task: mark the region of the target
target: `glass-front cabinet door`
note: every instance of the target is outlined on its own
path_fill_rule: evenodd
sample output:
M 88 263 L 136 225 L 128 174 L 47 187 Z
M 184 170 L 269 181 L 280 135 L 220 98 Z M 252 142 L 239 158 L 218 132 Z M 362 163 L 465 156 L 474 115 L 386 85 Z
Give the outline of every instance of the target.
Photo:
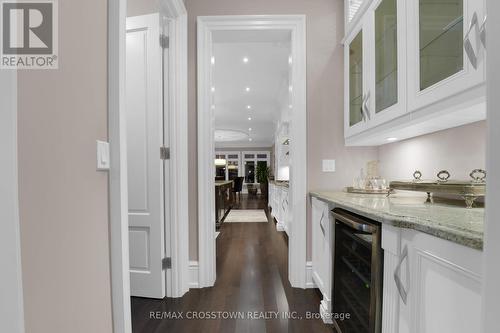
M 373 127 L 394 118 L 406 112 L 406 78 L 405 74 L 406 68 L 406 35 L 405 23 L 406 0 L 375 0 L 368 14 L 369 25 L 370 47 L 374 52 L 370 58 L 371 79 L 369 90 L 367 94 L 367 105 Z
M 485 79 L 484 65 L 485 61 L 485 50 L 480 38 L 481 32 L 481 26 L 485 17 L 484 4 L 483 0 L 410 0 L 408 4 L 408 89 L 409 110 L 412 111 L 444 99 L 455 94 L 470 90 L 484 83 Z
M 350 36 L 346 40 L 344 45 L 345 67 L 344 79 L 345 93 L 344 103 L 345 117 L 345 136 L 347 137 L 358 133 L 366 128 L 368 119 L 366 101 L 366 93 L 368 86 L 367 84 L 368 76 L 366 71 L 368 54 L 366 46 L 366 40 L 362 21 L 353 30 Z

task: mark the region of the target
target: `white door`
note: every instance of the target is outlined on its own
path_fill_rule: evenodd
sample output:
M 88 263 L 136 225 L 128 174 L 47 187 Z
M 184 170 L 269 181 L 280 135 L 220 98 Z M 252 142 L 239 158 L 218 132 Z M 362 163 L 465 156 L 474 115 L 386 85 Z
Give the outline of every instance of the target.
M 160 18 L 158 14 L 127 18 L 126 53 L 126 91 L 128 175 L 130 275 L 131 295 L 152 298 L 163 298 L 165 294 L 165 272 L 161 261 L 165 258 L 165 215 L 164 192 L 164 164 L 159 152 L 163 144 L 162 61 L 162 49 L 160 43 Z

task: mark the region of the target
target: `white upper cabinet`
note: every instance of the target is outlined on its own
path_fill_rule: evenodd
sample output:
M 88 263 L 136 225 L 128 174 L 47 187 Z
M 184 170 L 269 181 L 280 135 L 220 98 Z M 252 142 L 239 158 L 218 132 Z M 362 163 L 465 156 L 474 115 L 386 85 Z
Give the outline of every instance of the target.
M 366 0 L 361 5 L 359 11 L 346 26 L 347 35 L 344 40 L 345 58 L 345 136 L 347 145 L 380 145 L 395 139 L 404 139 L 485 119 L 485 46 L 483 40 L 484 35 L 485 9 L 484 0 Z
M 373 2 L 366 15 L 369 22 L 368 38 L 369 48 L 373 53 L 369 58 L 369 89 L 367 93 L 367 103 L 373 127 L 406 113 L 406 52 L 405 23 L 400 18 L 405 16 L 405 1 L 391 0 L 378 0 Z
M 345 122 L 345 133 L 350 136 L 363 131 L 368 127 L 369 111 L 366 103 L 366 96 L 369 90 L 369 74 L 366 70 L 368 65 L 369 53 L 369 48 L 366 37 L 368 28 L 366 24 L 368 20 L 362 20 L 356 26 L 346 40 L 344 51 L 345 56 L 344 81 L 345 88 L 344 92 Z
M 484 67 L 485 63 L 484 52 L 480 39 L 480 26 L 484 19 L 484 4 L 482 0 L 410 0 L 408 4 L 408 89 L 409 93 L 408 108 L 412 111 L 440 101 L 447 97 L 469 90 L 485 82 L 485 74 Z
M 350 31 L 352 27 L 354 27 L 359 17 L 361 17 L 363 13 L 363 9 L 364 9 L 368 0 L 344 0 L 345 18 L 345 31 L 347 35 Z

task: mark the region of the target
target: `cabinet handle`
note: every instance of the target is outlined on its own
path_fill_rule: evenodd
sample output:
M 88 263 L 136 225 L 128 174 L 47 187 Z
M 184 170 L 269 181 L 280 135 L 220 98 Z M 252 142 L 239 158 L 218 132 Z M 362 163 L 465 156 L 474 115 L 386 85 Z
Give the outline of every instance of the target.
M 400 277 L 401 267 L 403 262 L 408 256 L 408 248 L 406 244 L 405 246 L 400 257 L 398 264 L 395 269 L 394 274 L 394 279 L 400 296 L 404 304 L 406 305 L 407 303 L 408 292 L 404 287 Z
M 483 22 L 479 30 L 479 36 L 480 40 L 483 45 L 483 46 L 486 50 L 486 28 L 487 16 L 485 15 Z
M 366 121 L 365 116 L 364 108 L 366 96 L 364 93 L 362 99 L 362 104 L 360 108 L 360 112 L 362 120 L 365 121 Z
M 322 223 L 324 218 L 325 213 L 324 209 L 323 211 L 319 222 L 321 230 L 323 234 L 324 235 L 325 235 L 325 231 Z
M 369 121 L 371 119 L 370 112 L 368 107 L 367 104 L 369 100 L 370 96 L 370 91 L 366 94 L 366 98 L 363 105 L 364 111 L 366 115 L 366 117 Z
M 474 68 L 475 69 L 477 69 L 477 57 L 476 52 L 475 52 L 471 42 L 470 41 L 470 34 L 473 28 L 475 27 L 476 36 L 479 37 L 478 17 L 476 12 L 474 12 L 468 29 L 465 35 L 463 45 L 464 43 L 464 49 L 470 62 Z

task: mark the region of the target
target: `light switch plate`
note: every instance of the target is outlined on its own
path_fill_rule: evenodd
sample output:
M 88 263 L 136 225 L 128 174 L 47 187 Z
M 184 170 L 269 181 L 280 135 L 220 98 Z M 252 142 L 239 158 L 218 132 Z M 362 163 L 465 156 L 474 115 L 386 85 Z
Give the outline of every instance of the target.
M 325 172 L 335 172 L 336 170 L 336 161 L 334 160 L 322 160 L 322 171 Z
M 105 171 L 110 169 L 110 156 L 109 143 L 107 142 L 96 140 L 97 146 L 97 170 L 100 171 Z

